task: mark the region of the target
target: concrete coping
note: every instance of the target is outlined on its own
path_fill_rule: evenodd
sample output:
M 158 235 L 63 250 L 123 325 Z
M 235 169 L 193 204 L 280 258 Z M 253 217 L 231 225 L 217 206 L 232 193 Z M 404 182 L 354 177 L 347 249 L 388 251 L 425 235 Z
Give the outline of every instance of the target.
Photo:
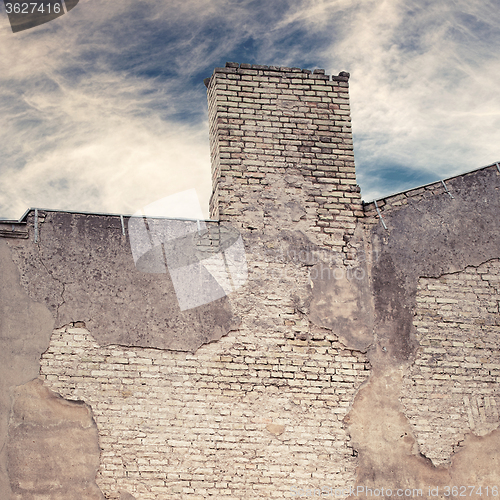
M 55 209 L 48 209 L 32 207 L 27 209 L 21 217 L 17 220 L 4 220 L 0 219 L 0 225 L 25 224 L 30 213 L 38 210 L 39 217 L 44 217 L 48 213 L 63 213 L 79 215 L 104 216 L 107 217 L 125 217 L 129 218 L 133 216 L 132 214 L 120 214 L 114 213 L 94 212 L 78 211 Z M 188 221 L 213 222 L 217 223 L 221 221 L 214 219 L 198 219 L 177 217 L 157 216 L 147 216 L 148 218 L 155 219 L 162 219 Z
M 500 172 L 499 162 L 494 162 L 494 163 L 467 171 L 459 174 L 414 187 L 403 191 L 392 193 L 383 197 L 374 199 L 368 202 L 362 201 L 365 212 L 375 210 L 375 203 L 376 201 L 380 209 L 385 205 L 390 205 L 391 201 L 397 201 L 403 198 L 410 198 L 419 194 L 424 190 L 430 191 L 436 188 L 443 188 L 443 182 L 452 181 L 455 179 L 490 168 L 494 168 Z M 393 199 L 397 197 L 397 200 Z

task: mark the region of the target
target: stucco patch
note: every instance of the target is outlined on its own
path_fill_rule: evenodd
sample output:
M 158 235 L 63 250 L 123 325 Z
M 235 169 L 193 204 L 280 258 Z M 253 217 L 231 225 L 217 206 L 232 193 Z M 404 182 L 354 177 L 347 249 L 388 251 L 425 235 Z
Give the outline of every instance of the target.
M 9 478 L 14 500 L 37 500 L 41 498 L 48 498 L 55 500 L 79 499 L 84 500 L 100 500 L 104 498 L 95 482 L 100 453 L 97 436 L 97 429 L 89 407 L 81 402 L 67 401 L 43 386 L 41 380 L 37 379 L 15 389 L 13 396 L 13 403 L 9 426 L 9 438 L 7 446 Z

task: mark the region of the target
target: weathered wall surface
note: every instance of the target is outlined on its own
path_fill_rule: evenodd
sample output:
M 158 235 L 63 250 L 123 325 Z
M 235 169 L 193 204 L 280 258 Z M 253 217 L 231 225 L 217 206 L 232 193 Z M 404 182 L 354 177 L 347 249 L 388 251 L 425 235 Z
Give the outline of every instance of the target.
M 47 347 L 54 323 L 49 311 L 42 304 L 38 304 L 29 298 L 26 292 L 21 288 L 19 272 L 12 259 L 11 252 L 4 239 L 0 239 L 0 267 L 1 271 L 0 290 L 0 338 L 1 342 L 0 357 L 0 497 L 9 499 L 11 492 L 8 469 L 7 449 L 6 445 L 11 405 L 10 388 L 22 385 L 37 377 L 39 371 L 40 357 Z
M 277 228 L 302 231 L 314 242 L 339 253 L 346 252 L 344 236 L 353 234 L 357 217 L 362 216 L 360 190 L 356 183 L 348 91 L 348 74 L 343 72 L 338 76 L 325 75 L 323 69 L 314 71 L 266 66 L 227 63 L 226 68 L 216 68 L 211 78 L 207 79 L 213 183 L 214 189 L 210 205 L 212 216 L 231 223 L 234 227 L 266 234 L 275 232 Z
M 463 271 L 444 275 L 438 278 L 421 278 L 418 285 L 416 314 L 414 321 L 417 331 L 416 335 L 419 345 L 415 361 L 405 375 L 401 401 L 415 433 L 421 451 L 436 464 L 448 463 L 453 453 L 463 441 L 466 433 L 471 431 L 480 436 L 487 434 L 499 426 L 500 386 L 500 317 L 499 313 L 500 291 L 500 264 L 498 259 L 493 259 L 477 267 L 468 267 Z
M 39 241 L 35 244 L 32 239 L 20 240 L 13 250 L 13 257 L 21 273 L 22 284 L 32 299 L 45 305 L 52 312 L 57 327 L 81 320 L 92 329 L 97 340 L 102 344 L 119 344 L 193 351 L 203 344 L 219 338 L 237 325 L 239 321 L 232 313 L 226 297 L 187 311 L 180 310 L 171 277 L 167 270 L 148 272 L 138 269 L 133 260 L 129 238 L 123 235 L 120 217 L 111 217 L 51 212 L 39 219 Z M 218 229 L 218 224 L 212 224 L 212 230 Z
M 20 461 L 16 443 L 10 445 L 15 452 L 8 461 L 6 444 L 9 418 L 15 423 L 15 414 L 11 415 L 12 391 L 39 376 L 41 354 L 48 348 L 53 328 L 79 321 L 89 326 L 100 343 L 145 346 L 175 350 L 195 351 L 201 344 L 217 340 L 240 321 L 234 316 L 225 297 L 192 310 L 180 311 L 170 276 L 166 273 L 146 273 L 137 269 L 134 263 L 128 239 L 123 236 L 119 217 L 104 217 L 52 212 L 48 214 L 41 213 L 36 222 L 38 237 L 35 243 L 35 222 L 33 212 L 28 218 L 27 224 L 12 231 L 9 224 L 2 228 L 4 239 L 0 239 L 0 254 L 2 273 L 0 288 L 1 309 L 0 332 L 2 341 L 1 384 L 1 497 L 7 499 L 14 489 L 16 495 L 53 498 L 68 495 L 66 488 L 34 482 L 28 470 L 41 460 L 34 451 L 28 461 Z M 94 480 L 95 470 L 77 464 L 72 467 L 70 484 L 75 481 L 78 469 L 81 478 Z M 43 435 L 46 427 L 58 432 L 50 418 L 46 425 L 36 421 L 38 435 L 47 442 Z M 64 447 L 68 437 L 61 429 L 59 446 Z M 40 467 L 48 466 L 47 477 L 54 475 L 48 461 L 42 461 Z M 31 481 L 32 486 L 25 490 L 20 485 Z M 75 498 L 84 498 L 83 494 L 74 493 Z M 19 426 L 13 422 L 11 433 Z M 94 438 L 97 449 L 97 435 L 88 434 Z M 20 464 L 31 464 L 20 470 Z M 15 435 L 25 443 L 30 441 Z
M 97 436 L 97 428 L 92 418 L 90 408 L 81 402 L 72 402 L 66 401 L 43 386 L 41 380 L 36 379 L 13 390 L 13 402 L 9 425 L 9 435 L 6 448 L 8 457 L 8 472 L 14 500 L 65 500 L 69 498 L 79 498 L 83 500 L 100 500 L 104 498 L 94 480 L 99 466 L 100 452 Z
M 371 487 L 398 487 L 421 488 L 450 485 L 495 485 L 500 481 L 498 465 L 498 431 L 492 431 L 500 424 L 492 408 L 498 389 L 498 268 L 496 264 L 500 251 L 500 233 L 498 219 L 500 208 L 500 172 L 493 166 L 446 181 L 452 199 L 440 182 L 379 203 L 386 230 L 377 218 L 374 206 L 367 206 L 366 224 L 375 224 L 371 230 L 367 226 L 367 236 L 377 257 L 370 270 L 374 297 L 374 346 L 367 354 L 373 368 L 370 382 L 359 391 L 347 420 L 354 447 L 359 450 L 358 484 Z M 490 397 L 479 418 L 484 425 L 466 424 L 460 415 L 474 415 L 472 408 L 483 395 Z M 469 430 L 475 434 L 464 436 Z M 481 441 L 486 451 L 481 452 Z M 469 469 L 463 466 L 469 460 Z
M 116 345 L 100 334 L 91 312 L 100 310 L 103 293 L 100 280 L 92 281 L 79 274 L 78 259 L 72 252 L 69 259 L 57 246 L 45 247 L 46 234 L 52 235 L 51 219 L 58 220 L 60 214 L 47 213 L 39 228 L 39 243 L 33 244 L 33 220 L 27 225 L 31 237 L 18 243 L 12 255 L 24 273 L 26 290 L 51 307 L 50 298 L 58 295 L 40 292 L 58 284 L 63 291 L 52 311 L 75 311 L 57 322 L 73 321 L 73 326 L 56 330 L 41 359 L 43 385 L 70 400 L 84 401 L 91 407 L 99 433 L 101 453 L 97 483 L 106 498 L 122 498 L 126 493 L 141 498 L 226 496 L 230 498 L 268 497 L 271 490 L 284 496 L 310 478 L 330 484 L 353 484 L 357 461 L 343 422 L 355 394 L 370 372 L 364 353 L 346 347 L 332 331 L 314 325 L 307 317 L 314 288 L 320 292 L 319 280 L 332 275 L 323 271 L 343 267 L 343 257 L 312 243 L 302 232 L 278 231 L 263 236 L 244 232 L 249 277 L 246 287 L 226 298 L 230 312 L 242 318 L 238 330 L 190 354 L 191 346 L 186 342 L 184 351 L 134 346 L 137 332 L 125 330 Z M 125 249 L 118 251 L 97 257 L 98 264 L 87 261 L 91 270 L 103 269 L 113 277 L 113 268 L 123 266 Z M 121 238 L 105 218 L 91 217 L 91 225 L 102 232 L 100 239 Z M 113 310 L 138 324 L 137 310 L 126 302 Z M 87 239 L 86 232 L 73 231 L 63 239 L 68 249 Z M 139 292 L 157 299 L 154 286 L 139 288 L 136 282 L 128 300 L 132 302 Z M 30 264 L 43 248 L 42 278 Z M 66 281 L 81 288 L 79 294 L 66 295 Z M 66 220 L 76 227 L 89 218 L 75 215 Z M 121 287 L 137 278 L 121 276 L 114 291 Z M 310 268 L 320 270 L 311 288 Z M 148 315 L 142 316 L 142 332 L 148 327 Z M 70 273 L 58 259 L 69 260 Z M 192 324 L 192 337 L 202 327 Z M 165 276 L 153 275 L 149 279 L 165 280 Z M 132 263 L 127 270 L 139 274 Z M 108 326 L 116 320 L 108 316 Z
M 170 245 L 150 238 L 150 250 L 134 263 L 129 232 L 124 235 L 119 217 L 47 212 L 16 228 L 0 227 L 2 377 L 0 498 L 103 498 L 127 500 L 226 498 L 230 499 L 277 498 L 318 495 L 336 497 L 329 489 L 355 487 L 356 498 L 371 497 L 358 488 L 388 489 L 422 488 L 422 496 L 446 498 L 445 486 L 500 486 L 499 373 L 500 172 L 493 166 L 446 181 L 446 189 L 440 182 L 379 201 L 384 228 L 373 204 L 362 207 L 354 169 L 346 73 L 330 78 L 324 72 L 229 63 L 207 79 L 214 188 L 210 209 L 222 222 L 207 222 L 208 232 L 194 231 Z M 222 250 L 222 232 L 241 232 L 248 272 L 247 282 L 234 293 L 183 311 L 164 254 L 177 248 L 176 266 L 190 265 Z M 200 283 L 215 277 L 209 267 Z M 171 221 L 164 223 L 179 226 L 196 222 Z M 439 488 L 438 495 L 430 495 L 428 488 Z M 468 497 L 484 497 L 475 489 Z
M 69 399 L 79 398 L 91 405 L 100 432 L 101 462 L 97 483 L 108 498 L 117 499 L 119 490 L 126 490 L 140 499 L 266 498 L 271 495 L 286 497 L 292 487 L 312 478 L 324 484 L 353 484 L 356 462 L 342 421 L 358 388 L 368 375 L 366 360 L 361 353 L 347 350 L 327 330 L 313 330 L 311 341 L 299 341 L 283 336 L 283 327 L 255 329 L 250 328 L 258 318 L 250 313 L 247 322 L 237 334 L 225 337 L 217 343 L 200 348 L 195 355 L 147 349 L 99 346 L 86 330 L 68 328 L 54 332 L 50 347 L 42 359 L 42 374 L 48 387 Z M 280 309 L 276 299 L 262 298 L 266 307 Z

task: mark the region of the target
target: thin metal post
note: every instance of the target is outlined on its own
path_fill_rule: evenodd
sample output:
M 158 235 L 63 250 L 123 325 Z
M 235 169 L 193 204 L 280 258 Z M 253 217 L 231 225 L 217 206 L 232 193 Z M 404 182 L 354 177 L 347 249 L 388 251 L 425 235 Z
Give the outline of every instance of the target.
M 445 180 L 441 180 L 441 182 L 447 194 L 453 199 L 454 199 L 454 197 L 449 191 L 444 181 Z
M 497 169 L 499 172 L 500 174 L 500 166 L 498 162 L 496 164 Z
M 376 209 L 377 213 L 382 224 L 385 230 L 387 230 L 388 229 L 382 216 L 376 201 L 375 199 L 374 202 Z
M 37 243 L 38 241 L 39 236 L 38 217 L 38 209 L 35 208 L 34 228 L 34 242 Z
M 120 215 L 121 224 L 122 228 L 122 234 L 125 235 L 126 235 L 124 222 L 124 218 L 123 215 Z

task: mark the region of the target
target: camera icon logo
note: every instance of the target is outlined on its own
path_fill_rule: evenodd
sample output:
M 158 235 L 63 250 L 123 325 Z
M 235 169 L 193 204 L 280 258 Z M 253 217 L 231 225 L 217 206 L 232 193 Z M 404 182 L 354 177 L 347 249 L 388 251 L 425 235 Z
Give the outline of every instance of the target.
M 128 221 L 128 229 L 132 255 L 137 270 L 146 273 L 169 273 L 172 280 L 180 309 L 185 311 L 219 299 L 239 289 L 247 282 L 248 274 L 244 244 L 240 233 L 233 228 L 217 225 L 207 227 L 199 203 L 195 188 L 159 200 L 134 213 Z M 179 213 L 186 213 L 187 208 L 193 219 L 174 218 Z

